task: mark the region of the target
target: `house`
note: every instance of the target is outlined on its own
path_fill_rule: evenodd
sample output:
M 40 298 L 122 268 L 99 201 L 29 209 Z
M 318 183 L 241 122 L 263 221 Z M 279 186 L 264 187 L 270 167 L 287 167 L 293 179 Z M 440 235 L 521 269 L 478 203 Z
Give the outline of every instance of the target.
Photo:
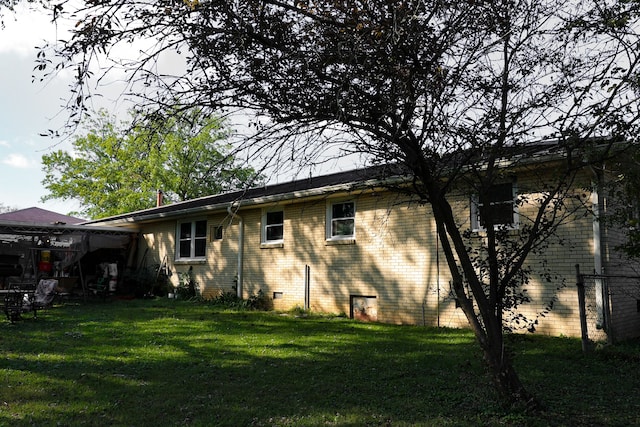
M 442 257 L 430 208 L 407 195 L 388 190 L 390 179 L 400 185 L 405 178 L 397 175 L 383 178 L 379 167 L 344 172 L 206 197 L 88 222 L 86 225 L 130 228 L 139 232 L 139 256 L 147 257 L 146 263 L 165 264 L 174 274 L 191 270 L 204 297 L 212 298 L 224 291 L 233 291 L 246 298 L 261 291 L 271 299 L 275 309 L 286 310 L 298 307 L 320 312 L 343 313 L 355 318 L 402 324 L 466 327 L 467 321 L 452 295 L 448 269 Z M 558 230 L 558 241 L 550 242 L 543 255 L 532 255 L 529 261 L 534 273 L 526 290 L 531 302 L 521 306 L 521 312 L 537 323 L 536 330 L 544 334 L 580 336 L 581 332 L 576 284 L 576 264 L 585 272 L 598 272 L 587 279 L 587 305 L 589 336 L 596 339 L 633 337 L 640 334 L 640 299 L 635 278 L 605 278 L 601 273 L 615 271 L 620 277 L 626 266 L 613 248 L 622 235 L 598 222 L 591 213 L 605 206 L 603 197 L 592 184 L 594 172 L 585 167 L 574 184 L 576 194 L 575 207 L 566 223 Z M 529 216 L 531 205 L 514 206 L 514 196 L 524 194 L 532 204 L 540 191 L 539 180 L 554 171 L 564 157 L 550 150 L 541 150 L 509 174 L 509 178 L 495 188 L 491 208 L 497 222 L 507 224 L 516 233 Z M 460 226 L 469 230 L 471 238 L 482 239 L 483 225 L 478 219 L 477 210 L 483 209 L 482 202 L 463 188 L 449 196 Z M 178 274 L 170 279 L 177 285 Z M 545 272 L 535 272 L 542 265 Z

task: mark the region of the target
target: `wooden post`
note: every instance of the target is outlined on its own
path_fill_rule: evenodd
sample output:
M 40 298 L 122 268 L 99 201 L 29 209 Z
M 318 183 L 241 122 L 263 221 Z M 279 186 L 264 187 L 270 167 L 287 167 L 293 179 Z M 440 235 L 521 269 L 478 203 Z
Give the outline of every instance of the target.
M 582 349 L 584 353 L 589 352 L 589 342 L 587 324 L 586 317 L 585 296 L 585 292 L 584 279 L 579 269 L 579 264 L 575 264 L 576 272 L 576 284 L 578 291 L 579 312 L 581 329 Z
M 305 265 L 305 279 L 304 300 L 304 309 L 306 310 L 310 310 L 310 267 L 309 265 Z

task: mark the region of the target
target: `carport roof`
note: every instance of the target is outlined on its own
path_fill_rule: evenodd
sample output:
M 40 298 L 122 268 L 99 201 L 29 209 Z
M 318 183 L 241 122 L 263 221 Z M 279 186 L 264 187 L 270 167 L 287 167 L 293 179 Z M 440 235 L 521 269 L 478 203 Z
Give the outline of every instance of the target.
M 20 235 L 27 236 L 51 234 L 57 235 L 82 234 L 121 235 L 129 234 L 136 231 L 119 227 L 110 227 L 81 225 L 85 220 L 78 218 L 61 214 L 36 207 L 33 207 L 16 211 L 0 214 L 0 235 Z
M 0 214 L 0 223 L 9 222 L 29 223 L 38 224 L 76 224 L 86 221 L 83 219 L 74 217 L 43 209 L 37 207 L 33 207 Z

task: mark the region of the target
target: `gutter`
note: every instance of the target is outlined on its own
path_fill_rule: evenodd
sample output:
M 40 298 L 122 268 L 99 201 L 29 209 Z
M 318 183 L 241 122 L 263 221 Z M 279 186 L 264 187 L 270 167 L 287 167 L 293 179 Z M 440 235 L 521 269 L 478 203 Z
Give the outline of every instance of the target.
M 89 232 L 95 234 L 121 234 L 123 235 L 137 233 L 137 229 L 112 226 L 97 226 L 83 223 L 73 224 L 62 224 L 54 223 L 42 224 L 30 222 L 5 221 L 0 223 L 0 233 L 13 234 L 34 235 L 38 235 L 46 233 L 61 234 L 70 234 L 76 232 Z
M 396 177 L 384 180 L 372 179 L 356 183 L 337 184 L 305 190 L 255 197 L 247 199 L 239 198 L 231 203 L 242 203 L 242 206 L 248 206 L 279 202 L 289 200 L 293 200 L 301 198 L 324 197 L 328 194 L 332 194 L 342 192 L 350 193 L 356 191 L 372 191 L 385 188 L 385 185 L 391 185 L 406 182 L 406 178 L 402 177 Z M 99 224 L 107 224 L 115 226 L 117 224 L 127 224 L 132 225 L 146 221 L 150 221 L 194 214 L 200 214 L 207 211 L 218 211 L 222 209 L 226 209 L 229 205 L 229 201 L 212 204 L 196 206 L 191 208 L 181 209 L 177 209 L 162 213 L 158 213 L 139 211 L 140 215 L 138 215 L 134 212 L 122 217 L 111 220 L 108 218 L 93 221 L 88 225 Z M 148 210 L 151 211 L 158 208 L 152 208 Z M 187 202 L 191 202 L 198 199 L 194 199 Z
M 239 225 L 238 248 L 238 258 L 236 292 L 238 298 L 242 299 L 243 295 L 243 273 L 244 251 L 244 221 L 242 217 L 236 213 L 239 208 L 238 204 L 236 211 L 233 210 L 234 206 L 233 203 L 227 206 L 227 211 L 231 216 L 233 222 L 233 218 L 236 217 L 239 219 Z

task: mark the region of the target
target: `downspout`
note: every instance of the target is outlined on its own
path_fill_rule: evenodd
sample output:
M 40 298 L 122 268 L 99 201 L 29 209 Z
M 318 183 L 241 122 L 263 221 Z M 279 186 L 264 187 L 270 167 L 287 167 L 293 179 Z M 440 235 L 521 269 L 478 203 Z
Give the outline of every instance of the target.
M 436 271 L 437 293 L 437 327 L 440 328 L 440 258 L 439 251 L 440 253 L 439 233 L 436 232 Z M 436 224 L 436 228 L 440 225 Z
M 243 264 L 244 258 L 243 254 L 244 250 L 244 222 L 242 217 L 233 211 L 233 203 L 226 208 L 228 212 L 231 216 L 233 222 L 233 218 L 236 217 L 239 219 L 239 225 L 238 248 L 238 267 L 236 289 L 237 294 L 238 298 L 243 298 Z
M 594 280 L 595 288 L 596 310 L 596 328 L 605 330 L 609 342 L 613 341 L 613 332 L 611 326 L 609 312 L 609 308 L 608 289 L 601 276 L 604 274 L 603 267 L 601 216 L 604 210 L 603 198 L 601 197 L 602 179 L 601 174 L 592 167 L 590 167 L 592 173 L 595 178 L 593 185 L 592 200 L 592 208 L 594 213 L 593 228 L 594 272 L 597 277 Z

